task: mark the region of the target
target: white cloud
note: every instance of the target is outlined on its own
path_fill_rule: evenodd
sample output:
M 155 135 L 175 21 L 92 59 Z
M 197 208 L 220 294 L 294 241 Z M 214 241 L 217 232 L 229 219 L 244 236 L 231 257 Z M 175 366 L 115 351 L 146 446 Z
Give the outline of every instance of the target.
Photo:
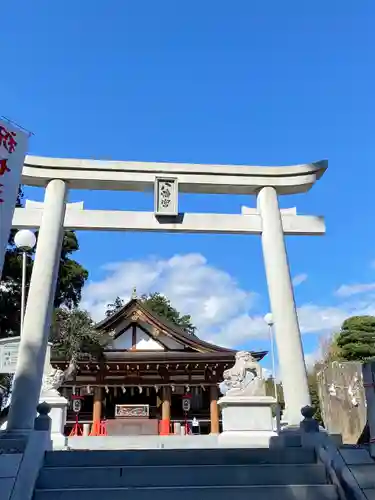
M 273 379 L 273 373 L 271 369 L 267 368 L 266 368 L 262 366 L 262 375 L 264 379 L 268 379 L 272 377 Z
M 182 313 L 191 315 L 201 337 L 222 345 L 232 346 L 247 338 L 265 335 L 266 330 L 263 320 L 251 317 L 249 313 L 256 299 L 256 293 L 242 289 L 228 273 L 209 265 L 204 257 L 199 254 L 188 254 L 184 255 L 176 255 L 169 259 L 149 259 L 141 261 L 129 261 L 108 264 L 102 269 L 107 273 L 103 281 L 91 282 L 84 289 L 82 308 L 89 310 L 95 320 L 101 320 L 104 316 L 107 304 L 119 296 L 125 300 L 130 298 L 133 287 L 136 286 L 138 294 L 148 293 L 158 291 L 168 297 L 173 305 Z
M 294 287 L 296 287 L 303 283 L 304 282 L 308 279 L 308 275 L 304 273 L 302 273 L 295 276 L 292 281 Z
M 298 308 L 298 314 L 301 333 L 326 332 L 331 332 L 340 327 L 342 323 L 350 314 L 348 308 L 341 306 L 336 307 L 330 306 L 321 306 L 314 304 L 305 304 Z
M 139 295 L 156 291 L 164 294 L 181 313 L 190 314 L 201 338 L 216 344 L 229 347 L 237 347 L 248 343 L 254 339 L 268 339 L 268 329 L 263 317 L 265 311 L 261 314 L 255 311 L 257 296 L 255 292 L 243 289 L 230 274 L 209 264 L 203 255 L 194 253 L 182 255 L 176 255 L 168 259 L 151 258 L 138 261 L 128 261 L 106 264 L 103 268 L 105 275 L 101 281 L 91 282 L 84 288 L 82 307 L 88 309 L 96 321 L 101 320 L 105 316 L 106 305 L 119 296 L 126 301 L 130 299 L 133 287 L 136 286 Z M 375 298 L 368 294 L 361 297 L 360 301 L 351 299 L 336 306 L 311 304 L 303 304 L 298 309 L 301 334 L 320 333 L 327 335 L 338 330 L 345 319 L 351 315 L 375 314 Z M 341 296 L 350 297 L 346 292 Z
M 375 283 L 368 283 L 366 284 L 358 284 L 346 285 L 342 285 L 336 290 L 335 295 L 339 296 L 340 297 L 349 297 L 353 295 L 360 294 L 375 290 Z

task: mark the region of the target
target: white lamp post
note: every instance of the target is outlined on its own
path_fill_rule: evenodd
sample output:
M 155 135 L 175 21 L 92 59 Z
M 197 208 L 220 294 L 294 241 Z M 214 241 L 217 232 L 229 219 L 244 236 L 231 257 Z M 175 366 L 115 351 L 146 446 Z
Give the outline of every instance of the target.
M 272 366 L 273 377 L 274 387 L 274 396 L 277 403 L 276 406 L 276 424 L 278 432 L 281 430 L 281 411 L 280 406 L 278 400 L 278 396 L 276 378 L 275 350 L 274 346 L 273 327 L 274 323 L 272 313 L 268 313 L 264 316 L 264 320 L 268 326 L 269 330 L 269 334 L 271 346 Z
M 20 331 L 22 335 L 23 324 L 25 311 L 26 282 L 26 271 L 27 255 L 27 251 L 33 249 L 36 243 L 36 239 L 35 235 L 32 231 L 28 230 L 21 230 L 16 233 L 14 238 L 14 242 L 17 248 L 22 251 L 22 277 L 21 300 L 21 318 L 20 322 L 21 326 Z
M 272 368 L 274 383 L 275 399 L 277 400 L 278 399 L 277 392 L 276 377 L 275 366 L 275 351 L 274 346 L 273 329 L 273 325 L 274 325 L 272 313 L 268 313 L 264 316 L 264 320 L 268 326 L 269 330 L 269 334 L 271 346 L 272 366 Z

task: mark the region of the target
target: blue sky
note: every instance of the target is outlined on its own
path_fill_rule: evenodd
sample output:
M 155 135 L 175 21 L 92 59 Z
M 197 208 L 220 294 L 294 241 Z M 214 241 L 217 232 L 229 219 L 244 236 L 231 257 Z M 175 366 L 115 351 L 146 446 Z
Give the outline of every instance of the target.
M 106 0 L 67 0 L 63 2 L 14 0 L 11 8 L 2 12 L 1 44 L 3 57 L 3 76 L 0 81 L 0 112 L 34 132 L 29 153 L 48 156 L 130 160 L 273 165 L 294 164 L 329 158 L 329 170 L 309 194 L 282 198 L 281 207 L 297 206 L 298 212 L 326 216 L 327 236 L 287 238 L 292 274 L 308 276 L 296 289 L 306 354 L 315 353 L 319 336 L 333 331 L 347 314 L 374 312 L 372 286 L 375 281 L 373 233 L 375 158 L 373 133 L 375 110 L 374 30 L 375 5 L 371 0 L 355 1 L 239 0 L 230 3 L 210 0 L 183 2 L 168 0 Z M 228 342 L 241 347 L 267 347 L 267 342 L 258 331 L 260 318 L 269 310 L 259 237 L 113 233 L 78 233 L 81 249 L 76 258 L 89 269 L 91 282 L 85 295 L 85 306 L 98 308 L 112 291 L 127 295 L 133 282 L 142 291 L 158 288 L 168 291 L 182 309 L 195 311 L 206 338 Z M 152 210 L 152 194 L 92 192 L 72 192 L 71 201 L 84 201 L 86 208 L 135 209 Z M 245 197 L 183 195 L 180 202 L 184 211 L 238 213 L 242 205 L 255 206 L 255 199 Z M 205 288 L 202 298 L 211 312 L 221 306 L 222 324 L 208 324 L 203 310 L 178 288 L 184 278 L 171 272 L 174 255 L 180 255 L 183 266 L 192 266 L 196 280 L 189 285 L 194 297 L 199 297 L 198 287 Z M 26 195 L 33 199 L 42 199 L 40 190 L 28 189 Z M 104 264 L 123 262 L 121 267 L 103 269 Z M 116 290 L 108 285 L 111 279 L 120 284 Z M 233 297 L 237 297 L 238 305 L 227 306 Z M 214 293 L 223 285 L 219 301 Z M 212 283 L 207 277 L 210 272 L 216 274 Z

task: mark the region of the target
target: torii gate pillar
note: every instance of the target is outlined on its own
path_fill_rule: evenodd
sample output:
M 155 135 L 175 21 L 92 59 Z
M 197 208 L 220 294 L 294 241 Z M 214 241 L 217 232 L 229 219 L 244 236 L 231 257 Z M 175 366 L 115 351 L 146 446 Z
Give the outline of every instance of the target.
M 286 419 L 289 425 L 299 425 L 301 418 L 301 408 L 311 403 L 308 386 L 306 370 L 299 326 L 285 244 L 282 222 L 277 193 L 274 187 L 264 187 L 259 192 L 257 199 L 258 208 L 262 221 L 262 247 L 271 308 L 274 324 L 278 355 L 286 407 Z

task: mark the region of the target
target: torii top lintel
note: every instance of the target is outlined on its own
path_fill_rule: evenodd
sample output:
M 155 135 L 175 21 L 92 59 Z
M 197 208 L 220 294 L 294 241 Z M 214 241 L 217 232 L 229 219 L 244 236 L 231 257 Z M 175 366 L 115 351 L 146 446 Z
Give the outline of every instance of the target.
M 154 187 L 155 177 L 178 177 L 179 192 L 230 194 L 256 194 L 263 186 L 273 186 L 279 194 L 294 194 L 308 191 L 323 174 L 327 168 L 328 162 L 324 160 L 302 165 L 269 167 L 261 166 L 231 165 L 215 165 L 121 161 L 102 161 L 96 160 L 41 157 L 28 155 L 25 159 L 22 175 L 22 184 L 43 187 L 52 179 L 60 179 L 69 183 L 69 187 L 75 189 L 141 191 L 151 191 Z

